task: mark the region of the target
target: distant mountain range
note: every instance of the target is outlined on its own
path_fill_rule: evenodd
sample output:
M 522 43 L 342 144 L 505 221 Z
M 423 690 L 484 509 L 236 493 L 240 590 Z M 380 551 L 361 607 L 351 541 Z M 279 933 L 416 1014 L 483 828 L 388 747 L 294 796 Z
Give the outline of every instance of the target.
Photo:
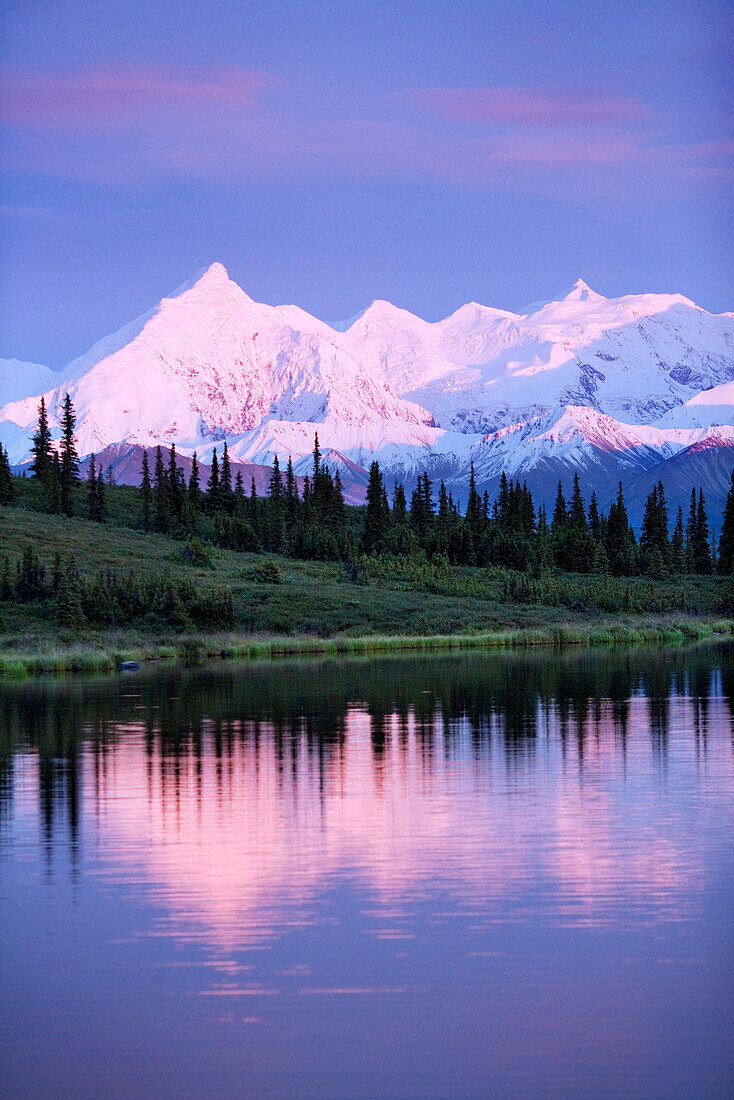
M 227 440 L 231 457 L 263 487 L 275 454 L 302 475 L 308 472 L 315 430 L 330 468 L 339 470 L 351 501 L 362 499 L 369 463 L 377 457 L 389 485 L 396 479 L 410 487 L 424 469 L 462 497 L 473 461 L 480 490 L 494 492 L 501 473 L 527 481 L 538 499 L 552 500 L 559 477 L 567 483 L 577 469 L 587 492 L 594 488 L 603 504 L 610 500 L 620 478 L 628 486 L 633 515 L 638 515 L 650 486 L 662 478 L 673 506 L 688 499 L 692 485 L 703 484 L 714 512 L 721 507 L 734 460 L 734 314 L 711 315 L 680 295 L 644 294 L 605 299 L 580 280 L 566 294 L 517 314 L 470 303 L 434 324 L 381 300 L 347 323 L 326 324 L 297 307 L 257 304 L 215 263 L 149 312 L 103 340 L 60 372 L 14 360 L 0 360 L 0 437 L 16 467 L 27 462 L 40 394 L 45 394 L 52 426 L 57 436 L 61 399 L 69 391 L 77 411 L 80 454 L 98 454 L 115 469 L 118 481 L 137 481 L 142 448 L 174 445 L 184 458 L 196 452 L 205 465 Z

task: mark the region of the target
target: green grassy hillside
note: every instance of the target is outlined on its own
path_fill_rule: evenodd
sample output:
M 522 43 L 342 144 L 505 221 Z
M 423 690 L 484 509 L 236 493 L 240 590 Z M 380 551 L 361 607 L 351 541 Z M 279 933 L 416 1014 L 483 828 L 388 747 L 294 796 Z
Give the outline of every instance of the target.
M 18 503 L 0 508 L 0 553 L 8 562 L 6 576 L 12 581 L 25 551 L 31 547 L 50 578 L 56 564 L 74 562 L 83 585 L 111 570 L 119 587 L 162 579 L 201 600 L 227 594 L 227 621 L 199 621 L 179 606 L 178 611 L 142 609 L 134 620 L 94 622 L 94 610 L 71 628 L 59 614 L 59 595 L 20 602 L 11 596 L 0 602 L 0 668 L 54 667 L 99 662 L 105 667 L 122 656 L 209 652 L 274 652 L 325 648 L 324 639 L 339 639 L 342 650 L 446 644 L 446 635 L 457 636 L 452 644 L 505 642 L 602 641 L 704 634 L 712 625 L 727 630 L 732 608 L 732 579 L 691 577 L 661 580 L 555 575 L 534 579 L 506 570 L 435 566 L 417 556 L 389 561 L 364 559 L 348 568 L 339 563 L 305 562 L 216 549 L 204 543 L 193 545 L 135 528 L 137 503 L 133 490 L 111 486 L 108 494 L 109 522 L 102 525 L 82 519 L 48 515 L 34 510 L 34 485 L 22 485 Z

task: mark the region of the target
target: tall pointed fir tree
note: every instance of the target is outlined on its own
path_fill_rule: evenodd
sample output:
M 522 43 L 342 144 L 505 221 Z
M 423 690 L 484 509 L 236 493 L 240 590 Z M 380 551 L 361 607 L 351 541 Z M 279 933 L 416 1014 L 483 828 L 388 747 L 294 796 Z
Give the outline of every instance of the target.
M 674 574 L 683 574 L 686 570 L 685 535 L 682 507 L 679 506 L 677 513 L 673 534 L 671 541 L 671 569 Z
M 572 495 L 567 517 L 564 544 L 563 563 L 566 568 L 572 571 L 586 573 L 592 570 L 594 555 L 594 544 L 589 534 L 586 515 L 578 473 L 574 474 Z
M 200 480 L 198 460 L 196 451 L 194 451 L 192 458 L 192 463 L 187 488 L 187 500 L 189 507 L 195 515 L 201 510 L 201 497 Z
M 234 511 L 236 515 L 241 516 L 244 514 L 245 493 L 243 479 L 241 470 L 237 470 L 233 492 L 234 504 Z
M 723 515 L 719 542 L 718 565 L 719 572 L 725 575 L 734 575 L 734 467 L 731 476 L 731 481 L 726 500 Z
M 610 508 L 606 528 L 606 537 L 605 548 L 611 573 L 615 575 L 625 575 L 633 572 L 635 564 L 636 546 L 634 535 L 630 525 L 624 497 L 622 482 L 619 481 L 617 498 Z
M 160 446 L 157 446 L 154 470 L 153 486 L 154 508 L 154 522 L 156 530 L 166 534 L 168 529 L 169 521 L 168 480 Z
M 44 396 L 42 396 L 38 408 L 38 422 L 36 430 L 33 435 L 31 451 L 32 455 L 31 470 L 48 495 L 52 475 L 53 461 L 51 443 L 51 438 Z
M 73 490 L 79 479 L 79 462 L 75 434 L 76 417 L 70 395 L 67 391 L 62 407 L 61 437 L 60 448 L 61 478 L 61 511 L 70 517 L 73 513 Z
M 596 492 L 592 490 L 589 504 L 588 515 L 588 524 L 589 532 L 593 539 L 597 542 L 601 540 L 601 518 L 599 512 Z
M 7 451 L 0 444 L 0 504 L 9 504 L 15 499 L 15 489 L 11 472 L 8 455 Z
M 553 514 L 551 522 L 551 529 L 554 534 L 564 529 L 567 522 L 567 509 L 561 481 L 559 479 Z
M 721 533 L 719 540 L 719 572 L 730 577 L 734 572 L 734 469 L 732 469 L 732 480 L 726 495 L 726 502 L 724 506 L 724 513 L 721 519 Z
M 184 495 L 183 474 L 177 464 L 177 458 L 175 444 L 171 444 L 167 474 L 168 504 L 171 515 L 179 524 L 183 517 Z
M 140 490 L 140 512 L 142 524 L 145 530 L 150 529 L 151 515 L 152 491 L 148 456 L 147 450 L 143 448 Z
M 224 443 L 219 482 L 219 488 L 222 507 L 227 511 L 231 510 L 232 500 L 232 487 L 231 466 L 226 439 Z
M 640 539 L 640 552 L 644 569 L 652 575 L 661 576 L 670 563 L 670 544 L 668 526 L 668 515 L 663 483 L 659 481 L 647 497 L 642 521 Z
M 219 469 L 219 465 L 216 448 L 212 450 L 211 467 L 206 489 L 208 510 L 213 513 L 219 511 L 221 507 L 221 499 Z
M 298 499 L 298 492 L 297 483 L 293 469 L 292 459 L 289 454 L 286 473 L 285 494 L 286 499 L 285 512 L 286 527 L 289 538 L 292 542 L 297 517 Z
M 370 467 L 368 484 L 366 494 L 366 503 L 365 522 L 362 540 L 363 551 L 367 553 L 379 552 L 382 548 L 386 530 L 383 495 L 383 483 L 382 476 L 378 462 L 374 459 Z
M 274 455 L 273 466 L 268 488 L 268 541 L 271 548 L 277 551 L 282 549 L 285 536 L 285 495 L 278 457 Z
M 433 500 L 433 487 L 426 470 L 419 478 L 416 487 L 411 495 L 410 516 L 411 526 L 415 532 L 423 549 L 428 550 L 434 521 Z
M 696 516 L 696 531 L 694 547 L 694 565 L 696 573 L 703 575 L 711 574 L 712 569 L 709 528 L 703 489 L 699 487 Z
M 473 460 L 470 465 L 470 476 L 469 489 L 466 512 L 466 519 L 471 533 L 474 549 L 477 550 L 483 533 L 484 525 L 484 511 L 481 497 L 477 491 L 474 465 Z M 444 493 L 444 503 L 447 512 L 448 503 L 445 493 L 445 487 L 442 482 Z M 441 513 L 441 498 L 439 498 L 439 517 Z
M 695 563 L 698 514 L 697 501 L 695 487 L 691 491 L 691 495 L 685 533 L 686 572 L 691 573 L 697 572 Z

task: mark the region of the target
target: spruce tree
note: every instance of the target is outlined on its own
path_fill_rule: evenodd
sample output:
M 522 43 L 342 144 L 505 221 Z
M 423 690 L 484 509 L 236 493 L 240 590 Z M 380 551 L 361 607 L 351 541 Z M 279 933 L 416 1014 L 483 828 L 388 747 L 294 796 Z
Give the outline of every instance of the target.
M 0 444 L 0 504 L 9 504 L 14 500 L 15 492 L 7 451 Z
M 183 518 L 183 511 L 185 500 L 185 484 L 183 480 L 183 473 L 177 464 L 177 458 L 175 444 L 171 444 L 166 480 L 167 486 L 167 501 L 169 510 L 173 518 L 180 523 Z
M 152 494 L 149 465 L 147 450 L 143 448 L 141 479 L 140 487 L 141 493 L 141 518 L 144 529 L 148 530 L 150 525 Z
M 285 513 L 286 527 L 290 537 L 292 537 L 296 522 L 298 502 L 298 493 L 297 482 L 294 474 L 292 460 L 291 456 L 289 455 L 286 473 L 286 483 L 285 487 L 286 505 Z
M 197 455 L 195 450 L 192 457 L 192 464 L 187 489 L 187 497 L 188 505 L 195 514 L 199 512 L 201 508 L 201 495 L 199 469 Z
M 276 501 L 279 505 L 282 501 L 284 496 L 284 490 L 278 457 L 274 455 L 273 466 L 271 476 L 269 482 L 268 495 L 271 500 Z
M 378 552 L 382 547 L 385 534 L 385 520 L 383 496 L 383 481 L 378 461 L 374 460 L 370 466 L 368 487 L 366 493 L 366 504 L 365 523 L 362 541 L 363 550 L 367 553 Z
M 232 488 L 231 467 L 226 439 L 225 439 L 223 450 L 222 462 L 219 481 L 220 496 L 223 507 L 228 510 L 232 502 Z
M 664 485 L 662 481 L 658 481 L 657 486 L 657 506 L 655 515 L 656 523 L 655 527 L 657 543 L 666 566 L 670 560 L 671 549 L 670 545 L 669 522 L 668 510 L 665 495 Z
M 70 395 L 67 391 L 62 407 L 61 439 L 60 446 L 61 480 L 61 510 L 68 516 L 73 515 L 73 489 L 79 478 L 79 460 L 76 445 L 75 432 L 76 418 Z
M 660 576 L 669 563 L 671 554 L 668 527 L 668 515 L 663 483 L 659 481 L 647 497 L 642 522 L 640 540 L 640 548 L 645 570 L 656 576 Z
M 567 557 L 568 515 L 566 502 L 561 482 L 559 479 L 551 525 L 551 531 L 555 561 L 558 567 L 564 569 L 568 567 Z
M 212 452 L 210 475 L 208 479 L 206 489 L 208 510 L 213 513 L 219 511 L 221 507 L 221 500 L 219 470 L 219 466 L 216 448 Z
M 551 524 L 551 530 L 555 533 L 565 528 L 567 521 L 567 511 L 565 498 L 563 492 L 561 481 L 559 479 L 554 509 Z
M 497 498 L 494 504 L 494 516 L 495 520 L 500 526 L 504 526 L 507 522 L 509 506 L 509 489 L 507 476 L 503 470 L 500 477 L 499 489 Z
M 278 551 L 282 549 L 285 536 L 284 514 L 285 510 L 285 497 L 278 457 L 274 455 L 273 466 L 268 488 L 268 542 L 271 548 Z
M 605 549 L 611 573 L 615 575 L 624 575 L 633 572 L 635 553 L 635 542 L 634 535 L 630 526 L 624 498 L 623 487 L 620 480 L 616 501 L 611 505 L 606 526 Z
M 731 476 L 731 481 L 726 500 L 722 521 L 719 543 L 718 566 L 719 572 L 726 575 L 734 575 L 734 467 Z
M 434 520 L 433 507 L 433 493 L 432 484 L 426 471 L 418 479 L 416 487 L 411 496 L 410 515 L 411 526 L 418 537 L 423 548 L 428 550 Z
M 570 507 L 567 514 L 563 563 L 567 569 L 577 572 L 588 572 L 592 569 L 594 554 L 594 544 L 589 534 L 584 504 L 578 474 L 575 472 Z
M 167 473 L 164 465 L 160 446 L 157 446 L 154 469 L 153 488 L 155 515 L 155 529 L 163 533 L 167 533 L 169 518 Z
M 343 494 L 343 488 L 339 471 L 337 468 L 333 481 L 333 491 L 330 495 L 329 510 L 329 518 L 336 534 L 340 537 L 343 533 L 346 517 L 346 506 Z
M 588 522 L 589 532 L 595 541 L 601 540 L 601 519 L 599 513 L 596 492 L 592 490 L 589 506 L 588 515 Z
M 679 506 L 672 538 L 671 543 L 671 568 L 674 573 L 681 574 L 686 571 L 685 537 L 682 507 Z
M 243 479 L 241 470 L 238 470 L 235 479 L 235 484 L 233 492 L 235 514 L 240 516 L 244 514 L 244 509 L 245 495 Z
M 702 575 L 710 574 L 712 570 L 708 521 L 705 505 L 705 499 L 702 488 L 699 488 L 699 492 L 697 504 L 696 529 L 694 548 L 694 564 L 695 572 Z
M 44 398 L 42 395 L 38 409 L 38 424 L 33 436 L 31 449 L 32 457 L 31 468 L 35 476 L 48 493 L 51 481 L 53 461 L 51 443 L 51 437 Z
M 401 483 L 395 483 L 393 494 L 393 504 L 392 508 L 393 520 L 396 525 L 400 524 L 404 525 L 407 521 L 407 505 L 404 488 Z
M 466 513 L 466 519 L 476 548 L 483 532 L 483 526 L 484 514 L 482 500 L 476 488 L 476 483 L 474 465 L 473 460 L 470 465 L 470 475 L 469 490 Z M 446 515 L 444 513 L 441 525 L 445 524 Z M 441 515 L 440 505 L 442 500 L 439 498 L 439 515 Z M 447 499 L 444 500 L 446 511 L 447 509 Z M 445 498 L 445 485 L 442 492 Z
M 697 527 L 698 515 L 697 502 L 695 488 L 691 489 L 691 496 L 685 534 L 686 572 L 691 573 L 696 572 L 695 558 L 696 552 Z
M 582 530 L 587 530 L 587 522 L 584 504 L 580 488 L 580 483 L 577 471 L 574 475 L 572 495 L 570 507 L 568 514 L 568 523 Z

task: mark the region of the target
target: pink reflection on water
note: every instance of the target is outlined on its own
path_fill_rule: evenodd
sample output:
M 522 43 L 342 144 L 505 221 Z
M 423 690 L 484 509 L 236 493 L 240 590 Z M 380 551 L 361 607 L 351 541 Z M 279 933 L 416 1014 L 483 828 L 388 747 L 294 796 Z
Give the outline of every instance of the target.
M 277 731 L 267 723 L 229 723 L 226 752 L 218 758 L 211 747 L 211 730 L 204 729 L 202 756 L 186 753 L 173 762 L 155 748 L 150 758 L 141 749 L 140 732 L 128 727 L 101 773 L 85 760 L 84 790 L 96 790 L 99 874 L 143 890 L 167 914 L 160 934 L 204 943 L 224 954 L 327 919 L 319 909 L 319 898 L 344 881 L 358 888 L 377 937 L 400 941 L 413 935 L 407 920 L 409 907 L 438 892 L 447 898 L 447 909 L 433 916 L 475 915 L 475 928 L 530 918 L 540 905 L 554 926 L 613 927 L 620 918 L 646 925 L 696 916 L 706 861 L 690 830 L 685 792 L 677 788 L 675 806 L 666 806 L 666 777 L 672 771 L 690 772 L 698 751 L 692 700 L 675 696 L 670 702 L 671 742 L 662 765 L 647 699 L 632 697 L 624 752 L 612 707 L 604 704 L 588 715 L 562 719 L 551 709 L 543 718 L 537 737 L 510 758 L 501 737 L 501 720 L 494 716 L 490 733 L 476 749 L 466 720 L 447 724 L 437 711 L 429 721 L 392 714 L 381 725 L 380 751 L 375 750 L 375 720 L 359 705 L 347 710 L 343 741 L 317 753 L 296 727 L 285 755 Z M 712 743 L 698 781 L 709 786 L 707 806 L 730 828 L 733 816 L 730 746 L 721 737 Z M 723 700 L 711 702 L 711 726 L 727 728 Z

